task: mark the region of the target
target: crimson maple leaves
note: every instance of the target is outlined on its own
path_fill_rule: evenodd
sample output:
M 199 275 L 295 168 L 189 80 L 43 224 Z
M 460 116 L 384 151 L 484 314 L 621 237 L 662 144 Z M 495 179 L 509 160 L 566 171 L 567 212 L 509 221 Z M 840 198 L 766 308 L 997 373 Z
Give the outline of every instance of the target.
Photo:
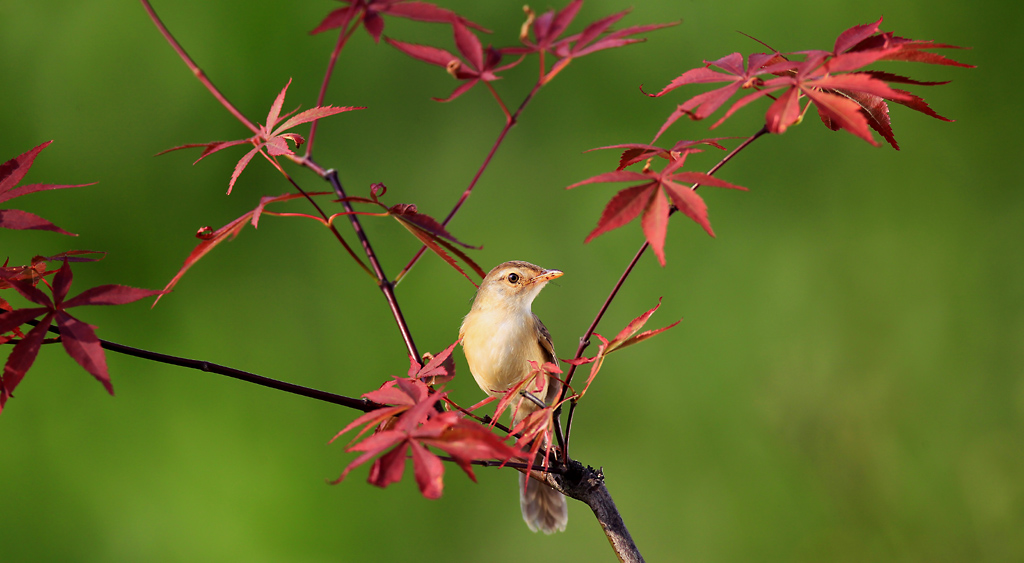
M 36 256 L 27 266 L 10 266 L 7 259 L 0 269 L 0 290 L 12 289 L 37 307 L 14 308 L 4 297 L 0 299 L 0 344 L 15 342 L 0 375 L 0 413 L 32 365 L 52 326 L 56 325 L 59 339 L 66 353 L 102 384 L 113 395 L 104 352 L 92 326 L 71 315 L 67 309 L 85 305 L 120 305 L 155 295 L 161 292 L 118 285 L 104 285 L 89 289 L 71 298 L 67 298 L 72 282 L 71 262 L 87 262 L 101 259 L 103 254 L 86 251 L 69 251 L 53 257 Z M 49 141 L 0 165 L 0 202 L 40 191 L 83 186 L 42 184 L 17 185 L 30 169 L 37 155 L 53 141 Z M 12 229 L 36 229 L 71 235 L 43 218 L 20 210 L 0 210 L 0 227 Z M 63 262 L 59 270 L 48 270 L 47 261 Z M 41 283 L 50 289 L 49 296 L 37 286 Z M 32 328 L 25 334 L 20 327 L 32 323 Z
M 227 190 L 230 194 L 245 168 L 258 153 L 273 165 L 296 191 L 260 198 L 253 209 L 218 229 L 201 227 L 196 245 L 163 292 L 113 285 L 99 286 L 69 298 L 72 261 L 87 259 L 72 252 L 50 258 L 36 257 L 29 266 L 0 268 L 0 289 L 12 289 L 32 305 L 16 309 L 0 298 L 0 342 L 13 345 L 0 380 L 0 411 L 53 331 L 68 354 L 112 392 L 102 347 L 92 327 L 67 312 L 75 306 L 121 304 L 170 291 L 190 267 L 224 241 L 230 240 L 265 215 L 308 217 L 329 228 L 349 253 L 383 290 L 400 327 L 407 330 L 392 289 L 416 258 L 395 278 L 387 279 L 355 216 L 391 217 L 468 279 L 485 273 L 461 248 L 471 248 L 449 232 L 446 225 L 480 178 L 511 126 L 532 96 L 580 57 L 644 41 L 642 34 L 676 24 L 650 24 L 614 29 L 629 11 L 607 15 L 568 33 L 584 5 L 581 0 L 538 14 L 527 7 L 517 46 L 485 47 L 478 34 L 487 30 L 452 11 L 422 2 L 399 0 L 342 0 L 344 6 L 329 13 L 312 33 L 338 29 L 339 41 L 329 68 L 347 39 L 362 26 L 377 43 L 383 35 L 385 16 L 450 25 L 456 52 L 386 37 L 384 41 L 408 56 L 441 68 L 460 83 L 443 101 L 453 101 L 481 83 L 495 97 L 507 123 L 459 202 L 443 222 L 407 203 L 383 205 L 384 184 L 372 184 L 369 198 L 345 196 L 334 172 L 319 168 L 309 154 L 298 156 L 294 150 L 307 141 L 292 128 L 361 107 L 316 104 L 312 109 L 281 115 L 290 79 L 271 104 L 264 126 L 245 122 L 253 134 L 245 139 L 177 146 L 203 149 L 197 161 L 236 144 L 249 147 L 234 166 Z M 666 263 L 665 243 L 669 219 L 677 210 L 713 236 L 707 204 L 696 191 L 699 186 L 746 190 L 706 172 L 683 170 L 689 156 L 712 148 L 725 150 L 728 139 L 681 140 L 669 146 L 655 145 L 683 116 L 698 121 L 727 108 L 712 128 L 764 97 L 770 99 L 762 131 L 781 134 L 802 121 L 812 105 L 826 127 L 848 132 L 877 146 L 872 130 L 898 149 L 889 118 L 890 101 L 947 122 L 919 97 L 893 85 L 938 85 L 867 67 L 887 60 L 968 67 L 931 51 L 954 46 L 902 38 L 880 30 L 881 20 L 845 30 L 830 49 L 727 55 L 687 71 L 650 97 L 659 98 L 701 83 L 717 85 L 678 104 L 650 141 L 604 147 L 623 150 L 616 169 L 572 184 L 569 188 L 602 183 L 630 183 L 611 198 L 585 242 L 640 218 L 643 234 L 661 265 Z M 673 327 L 639 332 L 658 306 L 637 317 L 611 341 L 599 336 L 598 354 L 585 358 L 582 346 L 565 375 L 555 363 L 531 366 L 533 372 L 562 380 L 566 392 L 557 404 L 543 405 L 512 429 L 495 423 L 501 412 L 531 398 L 528 382 L 504 392 L 491 421 L 472 413 L 490 399 L 466 410 L 453 404 L 442 386 L 454 376 L 449 357 L 454 346 L 421 362 L 411 358 L 408 376 L 393 379 L 362 397 L 382 407 L 360 416 L 337 435 L 362 427 L 348 449 L 358 454 L 335 482 L 372 459 L 369 482 L 384 487 L 401 479 L 410 457 L 421 494 L 434 499 L 443 492 L 444 460 L 455 462 L 473 479 L 472 464 L 490 461 L 527 471 L 548 468 L 549 455 L 538 461 L 542 444 L 550 448 L 557 442 L 547 433 L 563 403 L 576 404 L 590 388 L 607 355 Z M 46 143 L 0 166 L 0 203 L 28 193 L 76 186 L 60 185 L 17 185 Z M 536 84 L 516 111 L 511 113 L 494 86 L 501 77 L 519 72 L 532 56 L 537 62 Z M 0 227 L 70 233 L 27 211 L 0 209 Z M 306 192 L 284 170 L 281 163 L 289 160 L 332 182 L 332 192 Z M 362 261 L 333 226 L 338 217 L 350 219 L 373 270 Z M 317 213 L 268 211 L 266 207 L 305 198 Z M 580 391 L 572 387 L 573 369 L 591 364 L 590 373 Z M 315 198 L 329 195 L 346 210 L 331 214 L 322 210 Z M 377 208 L 370 212 L 351 209 L 353 202 Z M 587 342 L 605 309 L 582 340 Z M 568 460 L 566 436 L 560 460 Z M 61 262 L 59 269 L 48 269 L 47 262 Z M 409 350 L 414 350 L 411 337 L 404 333 Z M 744 147 L 741 143 L 722 163 Z
M 699 120 L 707 118 L 743 90 L 754 90 L 734 102 L 720 119 L 710 127 L 714 129 L 740 109 L 763 97 L 774 100 L 766 112 L 763 132 L 780 134 L 801 121 L 812 105 L 825 126 L 833 130 L 845 130 L 877 146 L 870 129 L 877 131 L 894 149 L 899 149 L 892 130 L 887 101 L 895 102 L 935 118 L 951 122 L 931 109 L 923 99 L 889 84 L 938 85 L 947 82 L 927 82 L 884 71 L 859 69 L 880 61 L 904 61 L 951 66 L 970 67 L 929 50 L 958 48 L 951 45 L 903 38 L 880 30 L 881 19 L 874 23 L 855 26 L 840 34 L 831 51 L 813 50 L 790 52 L 753 53 L 746 57 L 736 52 L 685 72 L 650 97 L 661 97 L 681 87 L 697 84 L 722 83 L 726 85 L 695 95 L 678 105 L 654 136 L 653 144 L 681 117 Z M 585 243 L 640 216 L 644 235 L 661 264 L 665 264 L 664 246 L 668 217 L 677 209 L 713 235 L 704 200 L 694 192 L 700 185 L 746 189 L 696 172 L 679 172 L 688 154 L 699 152 L 701 143 L 721 148 L 718 138 L 680 142 L 668 149 L 649 144 L 618 145 L 604 148 L 624 148 L 618 169 L 572 184 L 568 188 L 599 182 L 643 182 L 619 192 L 610 200 Z M 659 173 L 650 169 L 655 156 L 669 161 Z M 646 164 L 640 173 L 623 170 L 646 159 Z

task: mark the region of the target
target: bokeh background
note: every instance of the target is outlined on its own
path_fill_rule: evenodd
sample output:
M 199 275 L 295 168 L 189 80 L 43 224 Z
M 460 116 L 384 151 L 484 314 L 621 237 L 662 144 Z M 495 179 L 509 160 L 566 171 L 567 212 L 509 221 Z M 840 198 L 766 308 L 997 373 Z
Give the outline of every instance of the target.
M 598 330 L 609 335 L 664 297 L 652 327 L 685 320 L 664 336 L 612 357 L 579 409 L 573 436 L 574 456 L 606 471 L 610 489 L 636 540 L 650 561 L 1021 561 L 1024 557 L 1024 202 L 1021 187 L 1019 72 L 1020 5 L 1006 2 L 639 2 L 624 25 L 683 20 L 640 44 L 575 61 L 531 103 L 451 229 L 462 240 L 485 246 L 472 255 L 486 268 L 508 259 L 523 259 L 566 271 L 534 304 L 566 358 L 642 239 L 638 222 L 582 245 L 616 186 L 597 185 L 566 192 L 564 186 L 615 167 L 616 153 L 582 151 L 603 145 L 647 141 L 684 95 L 650 100 L 636 88 L 656 89 L 702 60 L 761 49 L 738 30 L 785 50 L 830 48 L 839 31 L 886 16 L 884 27 L 905 36 L 974 47 L 951 55 L 978 69 L 893 65 L 888 70 L 953 84 L 914 90 L 956 123 L 943 123 L 896 105 L 891 113 L 901 152 L 823 129 L 814 116 L 785 135 L 763 138 L 719 174 L 751 192 L 705 191 L 717 240 L 677 217 L 669 227 L 667 267 L 645 256 Z M 336 487 L 327 485 L 353 457 L 328 441 L 355 412 L 220 377 L 110 354 L 115 399 L 59 350 L 46 348 L 0 419 L 0 560 L 17 561 L 606 561 L 614 558 L 589 510 L 574 501 L 568 532 L 551 537 L 532 535 L 520 520 L 512 471 L 480 468 L 476 485 L 450 465 L 443 499 L 424 500 L 410 479 L 384 490 L 366 485 L 364 468 Z M 75 289 L 111 282 L 159 289 L 176 273 L 202 225 L 220 226 L 288 187 L 264 161 L 254 160 L 230 196 L 223 194 L 241 146 L 190 165 L 198 153 L 153 154 L 179 144 L 239 138 L 247 134 L 192 77 L 135 1 L 0 3 L 1 159 L 6 160 L 52 138 L 26 181 L 98 185 L 30 196 L 13 202 L 81 235 L 76 240 L 45 232 L 2 232 L 0 256 L 15 263 L 73 248 L 108 251 L 105 261 L 75 267 Z M 408 369 L 404 349 L 379 291 L 324 231 L 311 221 L 270 217 L 206 257 L 154 310 L 143 304 L 78 311 L 107 340 L 202 359 L 333 392 L 357 395 Z M 318 162 L 338 169 L 350 193 L 365 196 L 372 181 L 388 184 L 388 202 L 409 202 L 442 217 L 467 184 L 503 122 L 483 87 L 450 104 L 438 104 L 456 85 L 445 73 L 371 41 L 361 29 L 343 53 L 327 101 L 370 108 L 324 120 L 317 143 Z M 337 2 L 253 3 L 180 0 L 155 3 L 165 22 L 223 92 L 252 120 L 262 121 L 275 94 L 293 77 L 286 107 L 312 106 L 335 36 L 307 34 Z M 475 290 L 435 256 L 424 257 L 397 290 L 420 349 L 437 351 L 452 343 Z M 516 43 L 522 2 L 442 2 L 492 30 L 496 46 Z M 364 220 L 388 273 L 398 272 L 418 246 L 393 220 Z M 679 123 L 667 139 L 750 134 L 759 127 L 764 103 L 709 134 L 706 123 Z M 387 19 L 386 35 L 453 48 L 446 27 Z M 531 59 L 495 86 L 515 106 L 531 85 L 536 67 Z M 481 398 L 456 351 L 459 370 L 450 392 L 469 404 Z M 572 30 L 630 4 L 590 0 Z M 311 173 L 293 171 L 306 189 L 326 189 Z M 694 170 L 709 168 L 718 155 L 694 157 Z

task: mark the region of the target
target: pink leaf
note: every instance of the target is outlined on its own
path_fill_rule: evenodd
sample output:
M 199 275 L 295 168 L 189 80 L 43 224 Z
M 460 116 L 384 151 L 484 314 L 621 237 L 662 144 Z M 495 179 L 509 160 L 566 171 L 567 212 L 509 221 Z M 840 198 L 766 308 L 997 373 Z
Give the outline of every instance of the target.
M 669 204 L 662 189 L 656 189 L 652 195 L 641 222 L 644 233 L 654 252 L 660 264 L 665 266 L 664 246 L 669 218 Z
M 90 288 L 64 303 L 65 308 L 86 305 L 118 305 L 125 304 L 156 295 L 161 295 L 165 291 L 144 289 L 121 285 L 110 284 Z
M 0 209 L 0 227 L 15 230 L 45 230 L 71 236 L 78 236 L 78 235 L 64 230 L 47 220 L 34 214 L 24 211 L 16 209 Z
M 94 332 L 95 326 L 85 323 L 61 311 L 57 316 L 57 323 L 61 333 L 61 341 L 67 353 L 88 372 L 101 382 L 110 394 L 114 394 L 110 380 L 104 353 L 100 343 Z
M 440 497 L 443 491 L 443 482 L 444 466 L 441 460 L 419 443 L 413 441 L 411 442 L 416 482 L 423 496 L 430 499 L 436 499 Z
M 597 226 L 585 239 L 585 244 L 604 233 L 627 224 L 638 216 L 646 208 L 651 196 L 651 192 L 659 188 L 650 183 L 625 189 L 619 192 L 609 202 L 602 213 Z

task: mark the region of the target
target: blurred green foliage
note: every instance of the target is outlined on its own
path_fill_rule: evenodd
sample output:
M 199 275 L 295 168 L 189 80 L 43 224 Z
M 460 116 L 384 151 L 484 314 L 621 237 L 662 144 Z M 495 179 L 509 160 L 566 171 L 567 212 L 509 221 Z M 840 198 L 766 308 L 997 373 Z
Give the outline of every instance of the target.
M 762 139 L 719 174 L 751 192 L 706 191 L 717 240 L 679 217 L 670 225 L 665 269 L 646 255 L 598 330 L 608 335 L 665 296 L 652 328 L 685 317 L 679 328 L 611 358 L 577 412 L 573 452 L 583 462 L 604 467 L 610 488 L 640 548 L 650 561 L 1021 561 L 1024 557 L 1024 201 L 1021 188 L 1019 73 L 1012 73 L 1015 37 L 1024 26 L 1019 5 L 1003 2 L 704 2 L 669 0 L 639 4 L 624 25 L 683 19 L 682 25 L 652 34 L 648 42 L 578 60 L 536 97 L 451 228 L 457 238 L 486 247 L 473 255 L 485 268 L 512 258 L 566 271 L 534 304 L 565 357 L 643 238 L 637 223 L 581 245 L 615 186 L 562 187 L 614 167 L 617 154 L 582 150 L 609 144 L 647 141 L 684 95 L 649 100 L 636 87 L 657 88 L 704 59 L 761 49 L 737 29 L 785 50 L 829 48 L 840 30 L 886 16 L 884 27 L 905 36 L 974 47 L 954 54 L 977 70 L 894 66 L 895 71 L 952 85 L 913 89 L 956 123 L 943 123 L 897 106 L 891 114 L 901 152 L 826 130 L 813 117 L 783 136 Z M 326 441 L 356 413 L 215 376 L 109 354 L 116 399 L 58 350 L 46 349 L 0 418 L 0 558 L 4 561 L 595 561 L 614 559 L 588 509 L 573 502 L 568 532 L 553 537 L 533 536 L 520 521 L 512 472 L 480 469 L 476 485 L 451 466 L 443 499 L 424 501 L 408 480 L 383 491 L 362 483 L 364 469 L 336 487 L 326 485 L 352 457 Z M 18 263 L 71 248 L 106 250 L 104 262 L 74 268 L 77 290 L 106 282 L 160 288 L 174 275 L 203 225 L 218 227 L 254 207 L 259 197 L 291 189 L 264 161 L 254 160 L 230 197 L 223 195 L 240 146 L 191 166 L 194 154 L 151 155 L 178 144 L 245 137 L 246 132 L 202 89 L 134 2 L 53 0 L 0 5 L 1 160 L 53 138 L 26 181 L 98 185 L 29 196 L 14 203 L 80 235 L 76 240 L 50 233 L 2 232 L 0 257 Z M 195 357 L 322 389 L 358 396 L 408 368 L 404 349 L 377 288 L 312 221 L 269 217 L 208 256 L 153 311 L 142 304 L 79 311 L 107 339 L 167 353 Z M 448 105 L 432 102 L 456 86 L 446 74 L 373 42 L 360 29 L 341 56 L 327 102 L 370 107 L 324 120 L 317 141 L 317 161 L 338 170 L 352 195 L 366 195 L 372 182 L 387 183 L 389 203 L 410 202 L 435 217 L 447 214 L 501 127 L 501 116 L 483 87 Z M 290 76 L 289 106 L 312 107 L 335 36 L 307 34 L 336 3 L 323 0 L 282 4 L 182 0 L 155 4 L 167 25 L 237 108 L 258 121 Z M 438 351 L 452 342 L 475 290 L 436 257 L 426 255 L 397 290 L 420 349 Z M 521 3 L 459 0 L 442 3 L 493 30 L 497 46 L 516 43 Z M 367 218 L 364 223 L 390 274 L 399 271 L 418 246 L 397 223 Z M 751 134 L 760 124 L 762 105 L 746 109 L 714 133 L 703 123 L 679 122 L 668 139 Z M 387 19 L 388 36 L 453 48 L 446 27 Z M 495 86 L 516 105 L 535 77 L 529 60 Z M 455 399 L 472 404 L 480 397 L 457 351 L 460 372 L 451 386 Z M 587 1 L 576 26 L 629 6 L 619 1 Z M 305 171 L 294 171 L 303 188 L 327 189 Z M 719 157 L 706 154 L 691 161 L 702 170 Z

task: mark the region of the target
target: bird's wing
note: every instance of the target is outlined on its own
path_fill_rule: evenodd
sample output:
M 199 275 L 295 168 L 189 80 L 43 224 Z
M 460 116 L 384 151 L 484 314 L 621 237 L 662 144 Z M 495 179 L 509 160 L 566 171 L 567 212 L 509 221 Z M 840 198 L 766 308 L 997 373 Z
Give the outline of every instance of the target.
M 541 320 L 534 314 L 534 320 L 536 324 L 538 335 L 539 333 L 538 342 L 545 354 L 545 361 L 558 365 L 558 361 L 554 352 L 552 339 L 548 330 Z M 545 402 L 550 405 L 557 401 L 561 391 L 561 385 L 560 381 L 551 376 L 549 379 Z
M 538 341 L 545 353 L 545 361 L 547 362 L 558 363 L 554 352 L 552 339 L 548 330 L 541 320 L 534 314 L 534 319 L 539 336 Z

